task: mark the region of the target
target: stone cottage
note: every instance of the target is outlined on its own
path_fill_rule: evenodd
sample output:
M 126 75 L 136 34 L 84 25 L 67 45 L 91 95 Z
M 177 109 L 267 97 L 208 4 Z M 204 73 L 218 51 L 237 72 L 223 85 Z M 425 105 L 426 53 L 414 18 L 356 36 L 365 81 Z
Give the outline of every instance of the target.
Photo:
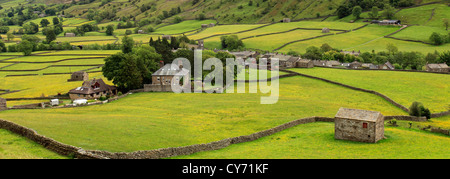
M 138 30 L 138 34 L 144 34 L 145 33 L 144 30 Z
M 87 81 L 89 80 L 89 76 L 87 72 L 81 71 L 76 71 L 78 72 L 74 72 L 71 76 L 71 78 L 67 80 L 68 82 L 75 81 Z
M 0 111 L 5 110 L 7 110 L 7 103 L 6 99 L 2 98 L 0 98 Z
M 305 59 L 303 59 L 299 60 L 296 64 L 296 67 L 299 68 L 313 68 L 314 66 L 314 65 L 313 61 Z
M 389 70 L 394 70 L 395 68 L 389 61 L 384 64 L 379 66 L 380 69 Z
M 335 139 L 342 140 L 347 140 L 360 142 L 375 143 L 380 140 L 384 139 L 384 116 L 380 112 L 363 110 L 343 108 L 340 108 L 338 112 L 335 117 Z
M 101 79 L 94 79 L 92 80 L 83 82 L 82 86 L 76 88 L 69 91 L 69 95 L 72 100 L 82 99 L 86 99 L 88 100 L 93 99 L 97 99 L 103 96 L 105 97 L 109 97 L 114 96 L 117 94 L 117 87 L 115 86 L 108 85 Z
M 172 64 L 167 64 L 152 74 L 152 84 L 144 84 L 144 91 L 147 92 L 172 92 L 172 84 L 178 84 L 182 86 L 189 86 L 190 80 L 191 79 L 185 80 L 185 78 L 190 74 L 190 71 L 182 67 L 177 69 L 176 67 L 172 66 Z
M 444 72 L 448 73 L 449 72 L 449 68 L 447 64 L 443 63 L 441 64 L 427 64 L 426 66 L 426 70 L 430 72 Z
M 350 62 L 349 68 L 353 69 L 357 69 L 362 67 L 362 63 L 355 61 L 351 63 Z

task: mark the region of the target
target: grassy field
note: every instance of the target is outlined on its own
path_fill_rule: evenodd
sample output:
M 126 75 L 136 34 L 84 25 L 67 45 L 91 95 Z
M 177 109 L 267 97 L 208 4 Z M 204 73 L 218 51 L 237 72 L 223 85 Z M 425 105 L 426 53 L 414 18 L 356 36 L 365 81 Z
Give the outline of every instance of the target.
M 42 146 L 34 142 L 3 129 L 0 129 L 0 159 L 64 159 L 68 157 L 59 155 L 50 151 L 46 149 Z
M 115 152 L 124 151 L 146 150 L 167 147 L 172 147 L 189 145 L 214 141 L 226 138 L 249 134 L 276 126 L 286 122 L 305 117 L 314 116 L 324 116 L 333 117 L 340 107 L 347 107 L 380 111 L 386 115 L 406 114 L 383 99 L 373 95 L 352 90 L 323 82 L 302 77 L 292 77 L 280 80 L 280 95 L 278 103 L 274 105 L 260 105 L 260 97 L 268 94 L 186 94 L 160 93 L 140 93 L 131 95 L 118 101 L 102 105 L 77 108 L 32 110 L 13 110 L 0 112 L 0 117 L 34 129 L 42 134 L 68 144 L 90 149 L 106 150 Z M 185 105 L 188 100 L 190 105 Z
M 251 29 L 256 28 L 263 25 L 259 24 L 253 24 L 251 25 L 219 25 L 209 28 L 206 29 L 197 34 L 192 35 L 188 36 L 191 39 L 201 39 L 206 38 L 213 35 L 218 35 L 230 33 L 236 33 L 242 31 Z
M 280 132 L 274 135 L 265 137 L 252 142 L 236 144 L 226 148 L 218 150 L 202 152 L 187 156 L 174 157 L 174 158 L 193 159 L 197 158 L 206 159 L 307 159 L 401 159 L 450 158 L 450 138 L 447 136 L 414 130 L 410 130 L 402 128 L 388 127 L 385 128 L 385 136 L 387 139 L 382 140 L 375 144 L 363 143 L 348 141 L 334 140 L 334 123 L 319 122 L 317 123 L 303 124 Z
M 433 32 L 436 32 L 443 35 L 448 34 L 448 30 L 447 32 L 444 28 L 433 27 L 427 26 L 412 26 L 405 29 L 394 35 L 392 36 L 394 37 L 402 39 L 405 39 L 418 40 L 431 43 L 431 42 L 429 39 Z
M 198 29 L 201 29 L 201 25 L 204 24 L 216 23 L 216 21 L 214 20 L 202 20 L 204 21 L 196 20 L 189 20 L 179 23 L 175 24 L 166 26 L 156 29 L 154 33 L 163 34 L 179 34 L 190 31 Z
M 342 49 L 350 51 L 354 50 L 358 51 L 362 45 L 384 37 L 384 36 L 394 32 L 399 29 L 398 27 L 386 26 L 370 25 L 366 27 L 359 30 L 347 33 L 330 36 L 320 38 L 311 40 L 294 43 L 287 46 L 280 50 L 280 52 L 296 51 L 301 53 L 305 53 L 307 48 L 310 46 L 315 46 L 319 47 L 323 44 L 326 43 L 333 47 L 333 48 Z M 386 45 L 385 43 L 382 48 L 385 49 Z
M 450 78 L 446 75 L 441 74 L 419 73 L 403 72 L 381 71 L 364 71 L 352 70 L 334 69 L 322 68 L 302 69 L 298 68 L 290 70 L 302 73 L 331 80 L 353 86 L 376 91 L 388 96 L 394 100 L 407 107 L 408 107 L 415 101 L 421 102 L 434 113 L 449 110 L 450 101 L 448 97 L 450 94 Z

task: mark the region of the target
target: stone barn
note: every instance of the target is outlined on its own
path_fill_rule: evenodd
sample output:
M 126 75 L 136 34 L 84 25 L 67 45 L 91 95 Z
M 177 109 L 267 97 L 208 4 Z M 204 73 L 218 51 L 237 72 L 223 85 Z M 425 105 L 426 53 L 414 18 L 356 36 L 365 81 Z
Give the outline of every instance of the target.
M 7 103 L 6 99 L 2 98 L 0 98 L 0 111 L 5 110 L 7 110 Z
M 347 140 L 360 142 L 375 143 L 380 140 L 384 139 L 384 116 L 380 112 L 363 110 L 343 108 L 340 108 L 338 112 L 335 117 L 335 139 L 342 140 Z
M 143 34 L 146 33 L 142 30 L 138 30 L 138 34 Z
M 66 32 L 65 37 L 76 37 L 76 34 L 74 33 L 67 33 Z
M 202 29 L 207 28 L 208 28 L 208 24 L 202 24 L 201 27 Z
M 215 23 L 211 23 L 207 26 L 210 27 L 214 27 L 215 25 Z
M 426 70 L 430 72 L 445 72 L 443 73 L 447 72 L 447 73 L 449 72 L 449 68 L 447 64 L 443 63 L 441 64 L 427 64 L 426 66 Z
M 291 19 L 289 18 L 283 18 L 282 22 L 285 23 L 290 23 L 291 21 Z
M 87 72 L 81 71 L 76 71 L 78 72 L 74 72 L 71 76 L 71 78 L 67 80 L 68 82 L 75 81 L 87 81 L 89 80 L 89 76 Z
M 330 29 L 328 28 L 323 28 L 322 31 L 322 33 L 330 33 Z
M 172 37 L 169 35 L 163 35 L 162 38 L 164 39 L 168 39 L 166 40 L 170 41 Z
M 304 59 L 299 60 L 296 64 L 296 67 L 299 68 L 313 68 L 314 66 L 314 65 L 313 61 Z

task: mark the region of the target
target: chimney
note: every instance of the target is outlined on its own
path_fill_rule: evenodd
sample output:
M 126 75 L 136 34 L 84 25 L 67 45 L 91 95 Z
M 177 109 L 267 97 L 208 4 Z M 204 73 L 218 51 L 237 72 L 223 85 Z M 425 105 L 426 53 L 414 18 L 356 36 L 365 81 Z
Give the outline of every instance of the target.
M 159 67 L 161 68 L 164 67 L 164 61 L 161 60 L 159 63 Z

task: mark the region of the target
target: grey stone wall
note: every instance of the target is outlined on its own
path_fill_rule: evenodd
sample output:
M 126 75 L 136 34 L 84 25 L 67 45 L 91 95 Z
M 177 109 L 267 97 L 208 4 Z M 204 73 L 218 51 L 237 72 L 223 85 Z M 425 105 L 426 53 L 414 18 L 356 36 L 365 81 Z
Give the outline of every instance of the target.
M 387 120 L 393 120 L 391 119 L 401 120 L 412 121 L 423 122 L 427 121 L 426 117 L 422 117 L 410 116 L 385 116 L 384 120 L 386 121 Z
M 7 110 L 7 103 L 6 99 L 2 98 L 0 98 L 0 111 L 5 110 Z

